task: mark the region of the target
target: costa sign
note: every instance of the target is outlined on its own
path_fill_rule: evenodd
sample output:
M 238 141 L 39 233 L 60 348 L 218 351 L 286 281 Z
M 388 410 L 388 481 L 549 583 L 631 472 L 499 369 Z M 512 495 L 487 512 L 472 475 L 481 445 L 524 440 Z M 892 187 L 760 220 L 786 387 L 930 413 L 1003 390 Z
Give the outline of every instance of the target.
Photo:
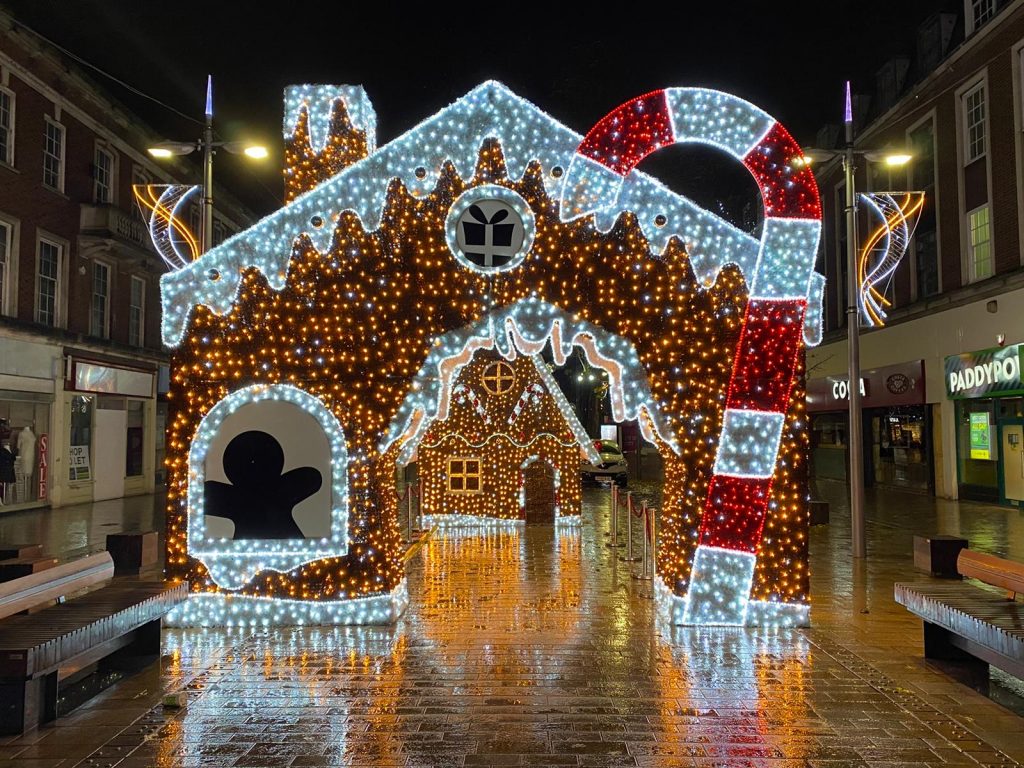
M 1024 383 L 1021 379 L 1021 351 L 1024 345 L 1017 344 L 1006 347 L 983 350 L 945 358 L 945 385 L 949 399 L 963 399 L 990 396 L 998 396 L 1024 394 Z
M 832 385 L 832 395 L 834 400 L 848 400 L 850 395 L 850 389 L 848 379 L 836 379 Z M 866 395 L 865 379 L 861 378 L 859 380 L 860 384 L 859 389 L 862 396 Z
M 864 408 L 903 406 L 921 404 L 925 402 L 923 361 L 919 360 L 902 364 L 861 371 L 859 387 Z M 848 375 L 808 379 L 807 385 L 807 409 L 811 412 L 843 411 L 848 408 L 850 389 Z

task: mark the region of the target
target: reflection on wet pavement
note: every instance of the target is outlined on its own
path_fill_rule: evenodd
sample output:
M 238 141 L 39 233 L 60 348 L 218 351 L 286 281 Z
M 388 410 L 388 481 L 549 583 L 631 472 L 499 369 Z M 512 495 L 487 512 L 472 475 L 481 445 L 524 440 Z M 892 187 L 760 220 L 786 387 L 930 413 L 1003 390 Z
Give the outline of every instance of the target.
M 853 567 L 840 488 L 819 490 L 834 501 L 831 525 L 813 531 L 814 629 L 769 631 L 656 626 L 649 585 L 630 578 L 628 567 L 606 543 L 607 492 L 588 489 L 586 522 L 579 528 L 534 527 L 485 533 L 440 531 L 409 564 L 410 610 L 396 626 L 340 629 L 295 628 L 267 631 L 167 630 L 163 666 L 124 681 L 50 728 L 0 744 L 0 766 L 453 766 L 457 765 L 710 766 L 1014 765 L 1024 754 L 1018 741 L 1024 720 L 922 663 L 919 622 L 891 601 L 893 579 L 913 577 L 909 558 L 911 533 L 944 525 L 941 515 L 927 517 L 924 502 L 872 507 L 870 563 Z M 1012 513 L 997 509 L 965 524 L 998 540 Z M 188 692 L 188 706 L 176 711 L 159 704 L 164 691 Z

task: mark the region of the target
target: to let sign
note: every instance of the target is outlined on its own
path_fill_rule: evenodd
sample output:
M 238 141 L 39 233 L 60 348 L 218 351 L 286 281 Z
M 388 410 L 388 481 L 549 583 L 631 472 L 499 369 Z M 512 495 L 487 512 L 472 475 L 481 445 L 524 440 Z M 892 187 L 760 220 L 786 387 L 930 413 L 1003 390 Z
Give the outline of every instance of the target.
M 89 446 L 71 446 L 69 449 L 69 480 L 73 481 L 78 480 L 86 480 L 90 479 L 90 467 Z

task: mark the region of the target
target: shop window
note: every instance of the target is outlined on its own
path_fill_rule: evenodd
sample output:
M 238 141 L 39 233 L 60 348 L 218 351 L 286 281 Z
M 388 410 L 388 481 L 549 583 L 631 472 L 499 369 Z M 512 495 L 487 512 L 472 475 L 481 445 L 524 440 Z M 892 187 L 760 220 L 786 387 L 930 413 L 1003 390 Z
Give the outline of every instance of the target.
M 32 400 L 0 400 L 0 504 L 6 512 L 10 508 L 47 500 L 49 487 L 48 468 L 52 458 L 49 453 L 49 403 Z
M 135 477 L 143 475 L 144 417 L 144 401 L 128 400 L 127 405 L 126 423 L 127 427 L 126 454 L 126 469 L 125 473 L 127 477 Z
M 481 463 L 479 459 L 467 458 L 450 458 L 448 464 L 448 492 L 465 493 L 475 493 L 481 491 Z
M 92 468 L 90 452 L 93 423 L 93 411 L 95 404 L 94 398 L 90 396 L 77 395 L 72 397 L 70 403 L 69 426 L 69 452 L 68 481 L 92 481 Z
M 958 478 L 961 498 L 985 501 L 997 501 L 999 497 L 998 456 L 999 448 L 996 438 L 996 420 L 992 400 L 970 400 L 956 402 Z

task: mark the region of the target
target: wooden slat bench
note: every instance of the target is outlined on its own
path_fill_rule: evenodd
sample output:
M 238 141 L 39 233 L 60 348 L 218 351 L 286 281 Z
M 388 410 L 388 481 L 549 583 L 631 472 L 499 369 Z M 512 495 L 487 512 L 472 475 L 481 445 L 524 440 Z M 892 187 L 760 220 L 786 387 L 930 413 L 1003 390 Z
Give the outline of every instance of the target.
M 187 598 L 187 583 L 169 584 L 115 578 L 110 583 L 69 600 L 27 614 L 10 615 L 112 579 L 113 563 L 109 554 L 105 552 L 0 585 L 0 616 L 8 616 L 0 622 L 0 734 L 19 734 L 57 717 L 60 684 L 99 662 L 120 662 L 126 659 L 157 658 L 160 648 L 160 621 L 165 612 Z M 56 576 L 54 582 L 45 582 L 46 576 Z
M 1018 593 L 1024 593 L 1024 564 L 965 549 L 959 553 L 957 568 L 960 574 L 1002 589 L 1002 593 L 966 582 L 934 581 L 895 585 L 895 600 L 924 620 L 924 657 L 931 659 L 969 661 L 986 678 L 989 663 L 1024 680 L 1024 604 L 1015 600 Z

